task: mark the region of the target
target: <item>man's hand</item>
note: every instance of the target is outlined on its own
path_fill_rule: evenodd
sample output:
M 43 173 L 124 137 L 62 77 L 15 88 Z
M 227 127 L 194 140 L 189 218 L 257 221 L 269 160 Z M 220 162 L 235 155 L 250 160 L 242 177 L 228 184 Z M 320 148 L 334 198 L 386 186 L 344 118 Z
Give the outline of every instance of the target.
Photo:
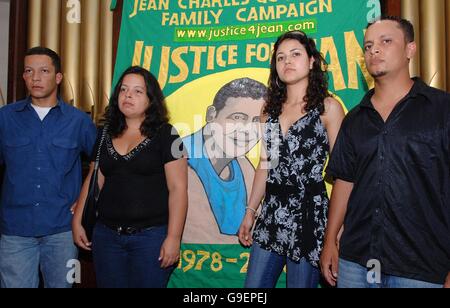
M 450 271 L 447 276 L 446 281 L 444 285 L 444 288 L 450 289 Z
M 322 274 L 326 280 L 331 286 L 337 286 L 338 270 L 338 249 L 337 245 L 334 241 L 330 240 L 326 241 L 320 259 L 320 263 Z

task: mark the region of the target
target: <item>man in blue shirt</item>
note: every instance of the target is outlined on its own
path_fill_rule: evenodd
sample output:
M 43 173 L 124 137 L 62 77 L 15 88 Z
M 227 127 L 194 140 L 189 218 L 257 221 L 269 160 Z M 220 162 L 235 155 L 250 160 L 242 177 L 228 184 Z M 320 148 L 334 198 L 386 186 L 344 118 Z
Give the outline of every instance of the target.
M 6 106 L 0 109 L 0 162 L 5 168 L 0 207 L 0 275 L 2 287 L 34 288 L 39 286 L 39 267 L 41 270 L 45 286 L 51 288 L 62 288 L 72 286 L 67 278 L 71 261 L 77 258 L 77 251 L 73 243 L 71 228 L 71 206 L 75 203 L 80 191 L 82 179 L 80 154 L 83 152 L 90 156 L 96 137 L 96 128 L 89 116 L 64 102 L 58 97 L 58 87 L 63 78 L 59 56 L 52 50 L 36 46 L 26 52 L 23 77 L 30 96 L 26 99 Z

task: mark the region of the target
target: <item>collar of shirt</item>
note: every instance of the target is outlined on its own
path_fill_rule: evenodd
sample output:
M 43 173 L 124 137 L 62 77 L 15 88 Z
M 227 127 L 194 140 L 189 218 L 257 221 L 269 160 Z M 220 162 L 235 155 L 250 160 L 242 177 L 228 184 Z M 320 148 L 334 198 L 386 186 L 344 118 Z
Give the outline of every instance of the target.
M 420 78 L 415 77 L 414 79 L 413 77 L 414 84 L 412 88 L 408 94 L 402 99 L 402 101 L 422 95 L 426 97 L 428 100 L 432 100 L 432 94 L 430 90 L 431 88 L 424 83 Z M 365 96 L 362 101 L 360 105 L 360 107 L 374 109 L 374 107 L 371 101 L 372 98 L 375 92 L 375 89 L 371 89 Z
M 32 106 L 31 105 L 32 101 L 30 96 L 28 98 L 22 101 L 15 103 L 12 107 L 15 112 L 22 112 L 26 109 L 31 110 Z M 57 105 L 51 109 L 59 109 L 64 116 L 68 111 L 67 107 L 68 107 L 58 95 L 57 104 Z

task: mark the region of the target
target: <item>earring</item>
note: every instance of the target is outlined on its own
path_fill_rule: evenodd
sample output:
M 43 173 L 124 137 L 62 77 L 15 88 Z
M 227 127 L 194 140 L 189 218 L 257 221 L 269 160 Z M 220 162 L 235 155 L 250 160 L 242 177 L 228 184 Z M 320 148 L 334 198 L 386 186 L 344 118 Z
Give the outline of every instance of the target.
M 279 82 L 279 78 L 277 75 L 275 82 L 278 87 L 279 88 L 283 88 L 284 87 L 284 83 L 283 86 L 280 86 Z

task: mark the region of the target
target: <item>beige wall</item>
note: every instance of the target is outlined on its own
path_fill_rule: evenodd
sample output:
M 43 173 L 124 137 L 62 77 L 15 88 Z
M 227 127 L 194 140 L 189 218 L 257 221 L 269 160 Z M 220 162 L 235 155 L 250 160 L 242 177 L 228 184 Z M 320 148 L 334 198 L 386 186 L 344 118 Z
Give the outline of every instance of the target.
M 434 87 L 444 90 L 450 91 L 450 52 L 448 48 L 450 41 L 450 32 L 448 31 L 450 23 L 450 0 L 402 0 L 402 16 L 412 21 L 414 25 L 418 40 L 416 41 L 419 45 L 419 52 L 412 63 L 412 73 L 421 77 L 425 82 Z
M 64 78 L 61 87 L 61 96 L 65 101 L 86 112 L 90 113 L 97 122 L 101 118 L 105 109 L 109 102 L 109 96 L 111 91 L 113 47 L 113 14 L 110 10 L 111 0 L 85 0 L 79 1 L 57 0 L 28 0 L 29 4 L 28 11 L 28 47 L 39 45 L 58 51 L 62 59 L 62 67 Z M 51 19 L 52 23 L 46 21 Z
M 1 91 L 5 101 L 7 98 L 7 87 L 8 65 L 8 59 L 9 25 L 9 16 L 10 0 L 0 0 L 0 61 L 0 85 Z M 1 105 L 1 98 L 0 103 Z

